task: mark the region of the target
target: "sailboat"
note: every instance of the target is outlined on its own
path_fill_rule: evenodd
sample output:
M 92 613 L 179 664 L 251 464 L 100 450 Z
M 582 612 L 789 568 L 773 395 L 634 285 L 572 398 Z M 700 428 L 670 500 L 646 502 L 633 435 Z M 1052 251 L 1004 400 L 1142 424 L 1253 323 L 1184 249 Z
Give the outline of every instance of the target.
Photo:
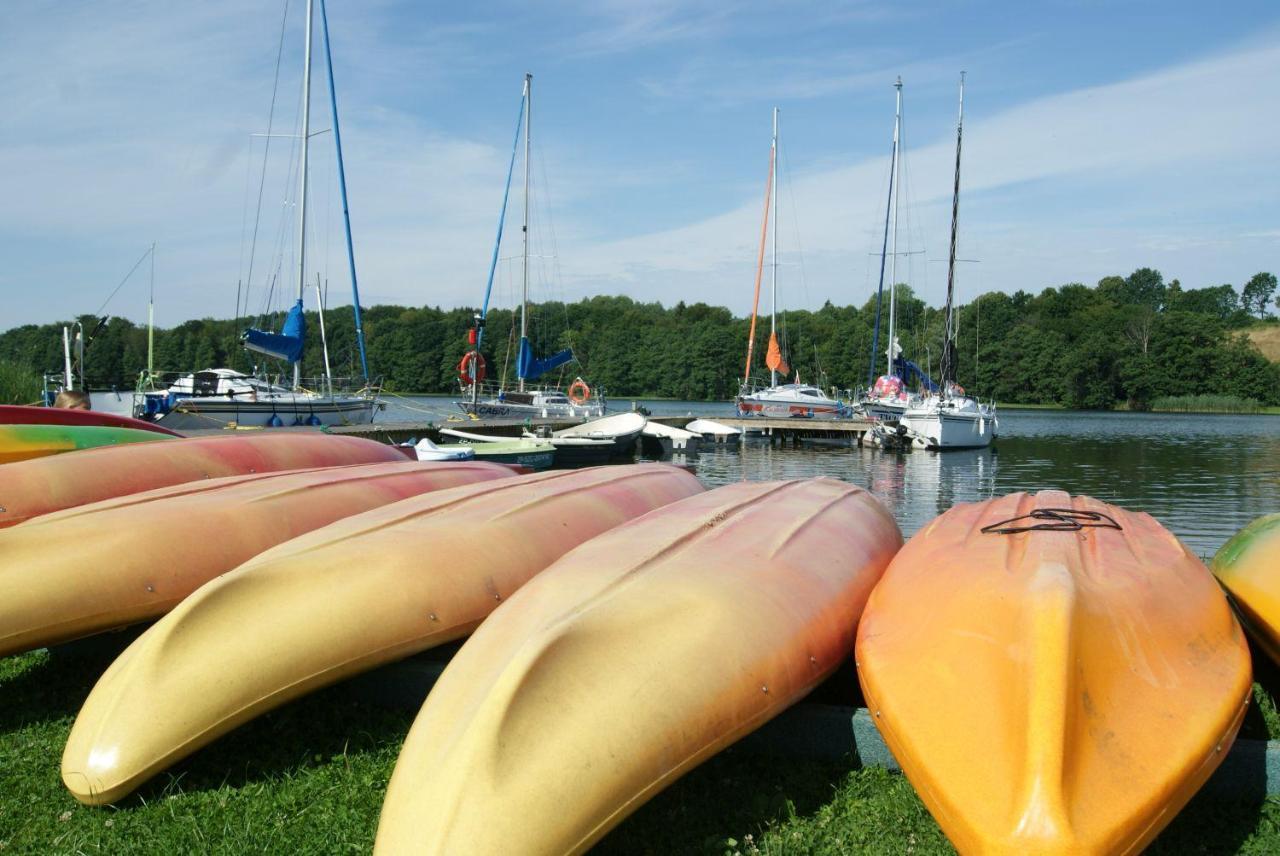
M 755 293 L 742 386 L 735 402 L 738 416 L 779 417 L 836 417 L 844 414 L 845 408 L 842 403 L 828 396 L 818 387 L 800 382 L 798 370 L 794 383 L 779 383 L 790 371 L 781 350 L 777 334 L 777 174 L 779 111 L 776 107 L 773 111 L 773 131 L 761 238 L 755 282 Z M 765 362 L 770 371 L 770 387 L 761 389 L 754 386 L 751 379 L 756 324 L 765 253 L 766 236 L 771 232 L 772 240 L 770 338 Z
M 475 325 L 468 333 L 468 349 L 456 368 L 465 399 L 455 403 L 467 414 L 479 417 L 498 418 L 548 417 L 578 419 L 604 416 L 606 404 L 604 397 L 598 390 L 595 394 L 582 378 L 576 378 L 565 392 L 552 388 L 537 388 L 528 383 L 574 360 L 572 349 L 565 349 L 546 357 L 538 358 L 529 339 L 529 288 L 530 130 L 532 114 L 531 89 L 533 75 L 526 73 L 522 92 L 521 105 L 499 220 L 497 234 L 481 311 L 475 316 Z M 482 351 L 485 324 L 501 243 L 511 183 L 523 127 L 523 201 L 522 288 L 520 312 L 520 336 L 517 360 L 517 389 L 509 390 L 502 384 L 485 384 L 487 370 Z
M 942 388 L 939 394 L 927 396 L 903 413 L 899 424 L 905 428 L 916 446 L 932 449 L 950 449 L 983 448 L 989 446 L 996 436 L 998 425 L 994 404 L 984 405 L 967 395 L 956 381 L 956 331 L 958 320 L 954 308 L 954 280 L 956 257 L 963 122 L 964 73 L 960 77 L 956 154 L 954 179 L 943 353 L 941 370 Z
M 857 407 L 866 417 L 878 422 L 896 422 L 914 401 L 901 375 L 915 375 L 926 389 L 936 390 L 936 385 L 913 363 L 904 359 L 896 331 L 896 273 L 901 160 L 902 102 L 902 81 L 900 77 L 895 82 L 895 115 L 888 198 L 886 204 L 878 293 L 877 315 L 868 374 L 868 387 L 860 398 Z M 880 326 L 880 305 L 884 288 L 886 260 L 890 271 L 890 301 L 888 317 L 888 347 L 886 351 L 886 374 L 875 378 Z
M 134 401 L 135 416 L 181 430 L 224 427 L 229 424 L 251 427 L 273 427 L 293 425 L 321 426 L 370 423 L 378 406 L 377 385 L 370 381 L 362 325 L 332 66 L 329 35 L 324 0 L 319 1 L 326 59 L 338 171 L 352 284 L 355 325 L 362 370 L 361 387 L 352 391 L 336 390 L 325 345 L 325 376 L 318 383 L 303 383 L 301 364 L 306 336 L 303 302 L 307 286 L 306 249 L 313 17 L 316 0 L 306 0 L 301 131 L 299 145 L 298 252 L 296 301 L 287 314 L 279 333 L 253 329 L 244 332 L 241 343 L 248 350 L 292 364 L 292 383 L 288 385 L 223 367 L 166 377 L 153 375 L 150 365 Z M 323 340 L 323 305 L 320 306 L 321 335 Z

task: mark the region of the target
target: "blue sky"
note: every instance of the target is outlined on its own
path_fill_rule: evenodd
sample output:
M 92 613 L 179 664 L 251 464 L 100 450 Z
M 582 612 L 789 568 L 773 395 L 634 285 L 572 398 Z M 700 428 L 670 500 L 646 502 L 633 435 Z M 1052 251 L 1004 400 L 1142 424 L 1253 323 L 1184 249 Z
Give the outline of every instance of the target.
M 780 302 L 787 308 L 864 301 L 873 289 L 897 74 L 905 81 L 907 156 L 900 276 L 935 303 L 942 298 L 957 75 L 968 71 L 961 255 L 982 261 L 961 271 L 961 297 L 992 289 L 1040 288 L 1153 265 L 1190 287 L 1243 281 L 1259 270 L 1280 270 L 1280 14 L 1275 3 L 1066 2 L 1029 3 L 605 2 L 517 4 L 328 0 L 358 260 L 365 303 L 474 305 L 483 288 L 524 71 L 535 74 L 535 298 L 576 298 L 597 292 L 749 307 L 768 154 L 770 110 L 781 108 L 783 132 L 779 258 Z M 0 213 L 0 328 L 96 310 L 149 243 L 158 242 L 157 323 L 231 314 L 245 266 L 246 176 L 253 176 L 249 133 L 265 129 L 284 2 L 15 2 L 0 12 L 0 166 L 6 203 Z M 314 144 L 312 269 L 331 281 L 337 303 L 346 284 L 328 135 Z M 278 116 L 293 127 L 300 60 L 302 0 L 290 0 Z M 289 221 L 284 161 L 272 161 L 260 243 L 268 247 Z M 146 277 L 128 282 L 106 311 L 145 319 Z M 498 303 L 511 303 L 518 270 L 506 260 L 499 277 Z M 313 106 L 320 129 L 329 125 L 320 87 Z M 273 262 L 258 258 L 254 289 Z M 502 255 L 518 253 L 512 229 Z

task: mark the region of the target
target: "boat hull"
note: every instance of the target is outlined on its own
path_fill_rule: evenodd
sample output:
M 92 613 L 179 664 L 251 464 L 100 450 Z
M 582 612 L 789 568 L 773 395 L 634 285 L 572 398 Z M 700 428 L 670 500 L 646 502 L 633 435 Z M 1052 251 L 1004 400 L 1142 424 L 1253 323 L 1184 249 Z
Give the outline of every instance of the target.
M 666 507 L 597 538 L 564 557 L 499 608 L 458 652 L 434 687 L 406 740 L 383 805 L 375 854 L 483 852 L 560 854 L 581 852 L 670 782 L 796 702 L 849 656 L 861 607 L 902 538 L 889 513 L 863 489 L 830 479 L 802 482 L 734 484 Z
M 836 402 L 821 404 L 812 404 L 790 401 L 772 401 L 753 396 L 740 396 L 736 401 L 737 415 L 745 417 L 786 418 L 839 418 L 843 413 L 842 407 Z
M 509 468 L 475 462 L 424 464 L 402 462 L 237 476 L 163 488 L 66 510 L 0 532 L 0 656 L 55 644 L 150 619 L 166 613 L 202 584 L 280 543 L 343 518 L 422 493 L 514 475 Z
M 63 758 L 63 780 L 78 800 L 95 804 L 114 801 L 166 766 L 258 714 L 323 685 L 470 633 L 494 608 L 528 580 L 578 544 L 639 515 L 702 490 L 695 477 L 677 468 L 653 464 L 568 473 L 552 472 L 450 490 L 410 499 L 347 519 L 284 544 L 204 586 L 141 636 L 106 672 L 88 697 L 72 730 Z
M 1271 514 L 1252 522 L 1229 540 L 1216 554 L 1212 563 L 1213 572 L 1231 596 L 1231 600 L 1252 638 L 1273 661 L 1280 666 L 1280 514 Z
M 1136 853 L 1156 836 L 1216 768 L 1236 735 L 1251 691 L 1250 661 L 1244 637 L 1221 592 L 1203 564 L 1153 518 L 1055 490 L 956 506 L 919 532 L 896 557 L 867 605 L 858 634 L 857 657 L 862 690 L 878 728 L 912 784 L 957 849 L 964 853 Z M 1121 527 L 999 534 L 981 529 L 1041 509 L 1107 514 Z
M 64 408 L 16 405 L 0 405 L 0 425 L 16 425 L 21 424 L 36 425 L 98 426 L 136 429 L 175 436 L 182 436 L 175 432 L 153 423 L 116 414 L 96 411 Z
M 256 433 L 251 436 L 206 437 L 83 450 L 74 455 L 61 455 L 9 464 L 0 469 L 0 529 L 42 514 L 141 491 L 210 478 L 294 469 L 406 460 L 404 454 L 394 447 L 361 438 L 299 432 L 275 434 Z
M 578 419 L 592 419 L 604 416 L 604 405 L 595 403 L 587 403 L 583 405 L 553 405 L 537 406 L 507 402 L 489 401 L 481 401 L 474 404 L 466 401 L 455 402 L 464 413 L 484 419 L 516 419 L 539 418 Z
M 907 428 L 912 436 L 914 444 L 919 448 L 940 450 L 985 448 L 991 445 L 996 436 L 998 425 L 996 417 L 990 414 L 959 412 L 961 413 L 908 411 L 899 418 L 899 423 Z
M 291 397 L 273 401 L 240 401 L 223 397 L 204 399 L 193 397 L 181 399 L 166 413 L 156 418 L 156 424 L 177 431 L 222 428 L 232 425 L 247 427 L 300 426 L 331 426 L 369 424 L 373 421 L 378 402 L 370 398 L 331 399 L 324 397 L 295 399 Z
M 116 446 L 176 439 L 165 434 L 130 428 L 84 425 L 0 424 L 0 465 L 106 446 Z

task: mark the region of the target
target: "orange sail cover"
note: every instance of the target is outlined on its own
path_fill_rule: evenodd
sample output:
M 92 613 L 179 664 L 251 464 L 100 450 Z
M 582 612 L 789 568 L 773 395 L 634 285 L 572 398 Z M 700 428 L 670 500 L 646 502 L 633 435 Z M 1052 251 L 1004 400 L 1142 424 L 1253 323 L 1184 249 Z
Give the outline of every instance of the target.
M 766 359 L 766 364 L 771 370 L 785 374 L 789 373 L 790 368 L 783 358 L 779 344 L 777 339 L 776 332 L 771 332 Z

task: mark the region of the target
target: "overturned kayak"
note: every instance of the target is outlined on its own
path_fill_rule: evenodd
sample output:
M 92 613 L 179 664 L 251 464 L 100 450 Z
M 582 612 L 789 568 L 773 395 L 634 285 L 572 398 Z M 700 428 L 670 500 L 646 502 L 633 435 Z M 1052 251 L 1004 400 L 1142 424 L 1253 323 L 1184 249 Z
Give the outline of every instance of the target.
M 1212 570 L 1228 592 L 1247 629 L 1262 650 L 1276 663 L 1280 665 L 1280 513 L 1265 516 L 1253 521 L 1234 536 L 1218 551 L 1212 562 Z
M 429 491 L 511 476 L 509 468 L 478 463 L 422 464 L 405 461 L 211 479 L 139 493 L 42 516 L 20 526 L 0 530 L 0 655 L 16 653 L 120 627 L 162 615 L 204 583 L 280 543 L 343 518 Z
M 85 703 L 68 739 L 62 766 L 64 782 L 79 801 L 97 805 L 121 798 L 160 770 L 257 715 L 326 684 L 465 635 L 517 588 L 576 545 L 649 510 L 702 491 L 695 477 L 675 467 L 646 465 L 539 474 L 459 488 L 408 499 L 340 522 L 284 544 L 204 586 L 136 640 L 105 673 Z
M 175 439 L 166 434 L 121 427 L 26 424 L 0 424 L 0 465 L 98 447 Z
M 288 432 L 247 436 L 208 437 L 90 449 L 71 455 L 58 455 L 0 466 L 0 528 L 12 525 L 41 514 L 142 491 L 209 478 L 286 470 L 406 460 L 404 454 L 394 447 L 362 438 L 314 433 Z
M 552 566 L 509 600 L 462 646 L 433 689 L 406 739 L 383 805 L 375 853 L 580 853 L 673 780 L 797 702 L 850 655 L 862 604 L 903 539 L 885 508 L 863 489 L 827 478 L 806 481 L 734 484 L 666 507 L 587 543 Z
M 183 435 L 154 423 L 115 414 L 95 411 L 65 408 L 19 405 L 0 405 L 0 425 L 17 425 L 21 424 L 40 425 L 97 426 L 128 428 L 153 432 L 175 437 Z
M 1205 565 L 1152 517 L 1053 490 L 955 506 L 915 535 L 894 560 L 867 605 L 856 643 L 859 674 L 869 711 L 903 770 L 952 843 L 963 853 L 1136 853 L 1152 840 L 1218 766 L 1237 733 L 1251 689 L 1250 660 L 1241 630 Z

